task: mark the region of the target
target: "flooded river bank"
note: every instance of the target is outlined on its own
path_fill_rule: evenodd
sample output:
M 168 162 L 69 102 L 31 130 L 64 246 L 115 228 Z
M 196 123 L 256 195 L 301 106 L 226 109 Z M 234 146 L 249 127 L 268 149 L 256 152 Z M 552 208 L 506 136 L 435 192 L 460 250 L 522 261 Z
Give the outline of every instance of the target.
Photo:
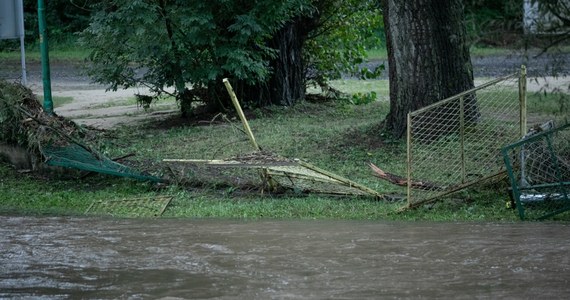
M 226 220 L 126 220 L 83 218 L 0 217 L 0 298 L 27 299 L 66 299 L 70 298 L 129 299 L 372 299 L 416 298 L 563 299 L 570 297 L 570 224 L 524 223 L 504 224 L 482 223 L 366 222 L 346 221 L 250 221 Z

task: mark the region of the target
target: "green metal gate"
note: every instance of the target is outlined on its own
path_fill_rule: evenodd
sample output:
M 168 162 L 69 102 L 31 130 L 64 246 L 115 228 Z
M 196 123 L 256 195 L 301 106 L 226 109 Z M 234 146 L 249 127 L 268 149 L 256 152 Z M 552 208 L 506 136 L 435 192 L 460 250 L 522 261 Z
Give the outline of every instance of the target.
M 570 123 L 557 128 L 539 132 L 540 128 L 520 141 L 507 146 L 501 149 L 511 183 L 512 191 L 512 199 L 515 204 L 521 219 L 538 220 L 552 217 L 570 210 Z M 570 212 L 563 215 L 570 217 Z

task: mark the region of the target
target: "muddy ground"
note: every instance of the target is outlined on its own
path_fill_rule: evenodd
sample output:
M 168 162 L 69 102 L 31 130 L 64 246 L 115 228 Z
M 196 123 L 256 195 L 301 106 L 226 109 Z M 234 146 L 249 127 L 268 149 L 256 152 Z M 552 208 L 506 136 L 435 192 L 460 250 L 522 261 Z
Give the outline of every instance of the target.
M 126 103 L 128 99 L 132 99 L 135 94 L 149 94 L 148 90 L 144 88 L 136 88 L 114 91 L 106 91 L 106 87 L 92 82 L 83 72 L 83 64 L 74 62 L 51 61 L 51 73 L 52 95 L 63 97 L 72 97 L 73 101 L 65 104 L 55 109 L 57 114 L 68 117 L 79 123 L 102 128 L 110 128 L 124 124 L 129 124 L 154 118 L 161 118 L 177 114 L 177 107 L 171 103 L 157 103 L 150 112 L 144 110 L 132 102 Z M 476 85 L 490 78 L 507 75 L 517 71 L 522 64 L 526 65 L 529 78 L 529 91 L 537 91 L 542 89 L 570 91 L 570 53 L 554 54 L 548 54 L 537 57 L 514 54 L 508 55 L 480 57 L 476 56 L 472 57 Z M 41 67 L 39 61 L 29 61 L 27 65 L 28 86 L 39 95 L 43 94 L 41 78 Z M 12 81 L 21 79 L 21 69 L 18 61 L 0 62 L 0 78 Z M 381 61 L 374 61 L 365 65 L 369 67 L 374 67 L 386 62 Z M 381 80 L 387 80 L 387 70 L 382 76 Z

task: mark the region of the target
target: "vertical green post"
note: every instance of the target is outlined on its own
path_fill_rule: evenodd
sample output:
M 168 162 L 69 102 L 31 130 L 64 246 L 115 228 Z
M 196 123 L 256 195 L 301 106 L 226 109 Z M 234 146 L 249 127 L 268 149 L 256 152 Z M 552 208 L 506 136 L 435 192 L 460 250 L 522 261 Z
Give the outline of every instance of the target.
M 40 50 L 41 54 L 42 74 L 43 83 L 44 97 L 43 107 L 45 112 L 49 114 L 53 114 L 53 104 L 51 90 L 51 81 L 50 74 L 48 42 L 47 33 L 47 28 L 45 16 L 45 9 L 44 0 L 38 0 L 38 18 L 39 28 Z

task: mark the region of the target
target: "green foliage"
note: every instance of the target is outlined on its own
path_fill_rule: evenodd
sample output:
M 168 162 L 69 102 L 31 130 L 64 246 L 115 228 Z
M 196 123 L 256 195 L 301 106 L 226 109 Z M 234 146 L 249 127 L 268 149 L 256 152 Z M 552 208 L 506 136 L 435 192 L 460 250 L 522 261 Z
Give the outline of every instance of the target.
M 309 82 L 307 83 L 324 87 L 328 81 L 341 78 L 343 74 L 349 74 L 364 79 L 369 79 L 378 77 L 383 69 L 383 65 L 373 71 L 361 66 L 367 54 L 367 46 L 380 44 L 380 37 L 379 33 L 383 28 L 383 19 L 377 1 L 363 1 L 352 0 L 348 1 L 328 1 L 323 10 L 324 15 L 320 18 L 324 20 L 319 29 L 311 34 L 305 46 L 305 60 Z
M 81 43 L 93 50 L 89 57 L 91 63 L 88 73 L 97 82 L 110 85 L 111 89 L 125 88 L 140 84 L 150 86 L 156 93 L 162 93 L 166 87 L 175 87 L 178 93 L 184 92 L 186 82 L 196 87 L 208 87 L 219 82 L 222 77 L 232 77 L 250 83 L 263 82 L 270 73 L 269 62 L 276 54 L 275 50 L 266 46 L 267 39 L 286 22 L 299 15 L 312 13 L 313 8 L 308 1 L 300 0 L 276 1 L 265 0 L 245 4 L 239 1 L 216 0 L 212 1 L 131 1 L 122 0 L 102 3 L 93 17 L 90 25 L 81 35 Z
M 352 94 L 350 101 L 352 104 L 357 105 L 361 105 L 368 104 L 377 100 L 377 96 L 376 92 L 372 91 L 371 92 L 365 93 L 358 92 L 354 94 Z
M 372 71 L 358 67 L 366 53 L 365 45 L 374 44 L 377 40 L 377 29 L 381 27 L 381 14 L 374 1 L 351 1 L 329 0 L 324 1 L 300 0 L 275 1 L 267 0 L 246 3 L 228 0 L 204 1 L 133 1 L 120 0 L 116 1 L 104 1 L 98 5 L 88 28 L 81 33 L 81 44 L 91 49 L 88 74 L 97 82 L 108 85 L 111 89 L 126 88 L 141 84 L 149 87 L 158 94 L 165 93 L 167 87 L 174 87 L 177 99 L 181 100 L 183 113 L 194 106 L 187 102 L 198 101 L 216 102 L 225 92 L 220 90 L 221 79 L 226 77 L 237 80 L 250 86 L 264 86 L 272 74 L 272 63 L 277 57 L 277 50 L 269 46 L 276 33 L 286 25 L 297 22 L 306 22 L 307 37 L 302 33 L 298 38 L 304 51 L 304 61 L 299 60 L 296 64 L 303 64 L 310 74 L 309 78 L 320 85 L 347 72 L 363 78 L 370 78 L 379 75 L 380 69 Z M 186 84 L 191 84 L 194 90 L 186 93 Z
M 485 0 L 465 0 L 466 20 L 466 25 L 468 37 L 472 44 L 484 44 L 498 46 L 503 46 L 512 42 L 508 35 L 510 33 L 522 34 L 522 29 L 521 22 L 523 14 L 522 10 L 523 6 L 522 0 L 503 0 L 499 1 Z
M 250 185 L 222 178 L 220 172 L 200 173 L 196 168 L 181 164 L 166 165 L 161 159 L 168 158 L 214 159 L 227 158 L 252 151 L 251 146 L 240 128 L 239 119 L 221 123 L 222 118 L 207 119 L 194 125 L 174 125 L 166 129 L 155 125 L 174 122 L 178 119 L 108 131 L 101 136 L 97 148 L 111 158 L 133 152 L 137 155 L 123 161 L 126 165 L 157 175 L 166 170 L 184 170 L 188 180 L 200 176 L 205 179 L 193 186 L 173 185 L 157 189 L 150 184 L 126 179 L 97 175 L 70 180 L 53 178 L 49 180 L 19 173 L 0 163 L 0 214 L 83 214 L 93 201 L 130 199 L 144 197 L 175 196 L 165 213 L 164 217 L 215 217 L 255 219 L 264 218 L 342 219 L 441 220 L 514 221 L 518 219 L 516 212 L 504 206 L 508 200 L 507 185 L 477 186 L 470 190 L 455 194 L 449 199 L 402 213 L 392 213 L 406 204 L 404 199 L 398 200 L 398 195 L 405 195 L 405 189 L 373 177 L 366 162 L 372 162 L 390 173 L 402 175 L 406 172 L 406 144 L 400 139 L 387 138 L 378 126 L 378 117 L 388 112 L 388 101 L 375 101 L 369 104 L 356 106 L 335 102 L 320 104 L 303 102 L 292 108 L 276 107 L 257 109 L 256 118 L 250 118 L 250 124 L 258 142 L 264 149 L 287 157 L 304 159 L 320 167 L 348 178 L 394 198 L 393 202 L 372 200 L 367 198 L 340 197 L 294 193 L 282 195 L 262 194 Z M 387 99 L 389 83 L 385 80 L 343 80 L 331 82 L 331 86 L 346 93 L 376 93 L 379 99 Z M 529 114 L 550 115 L 557 112 L 557 98 L 549 92 L 541 97 L 529 93 Z M 116 211 L 120 217 L 129 216 L 128 212 Z M 253 178 L 258 178 L 257 172 L 249 170 Z

